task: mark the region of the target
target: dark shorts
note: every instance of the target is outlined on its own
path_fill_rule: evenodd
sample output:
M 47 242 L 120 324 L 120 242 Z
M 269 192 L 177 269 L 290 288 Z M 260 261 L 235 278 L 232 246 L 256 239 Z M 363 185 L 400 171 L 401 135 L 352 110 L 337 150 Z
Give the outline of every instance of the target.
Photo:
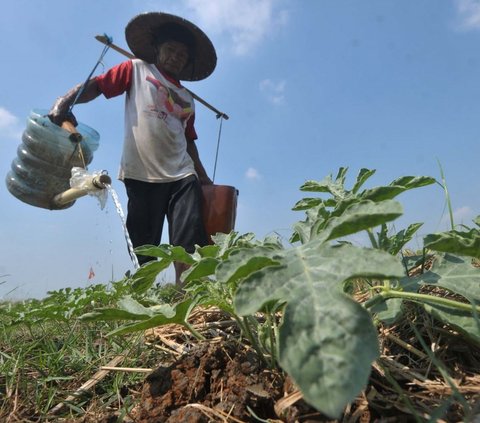
M 160 245 L 164 222 L 166 216 L 169 226 L 169 241 L 171 245 L 184 247 L 187 252 L 192 253 L 195 248 L 195 244 L 202 246 L 207 245 L 208 240 L 204 225 L 202 213 L 202 196 L 201 187 L 196 177 L 192 175 L 178 181 L 165 183 L 151 183 L 130 179 L 124 179 L 128 200 L 128 210 L 126 222 L 128 231 L 134 247 L 146 245 Z M 140 265 L 152 259 L 151 257 L 138 256 Z

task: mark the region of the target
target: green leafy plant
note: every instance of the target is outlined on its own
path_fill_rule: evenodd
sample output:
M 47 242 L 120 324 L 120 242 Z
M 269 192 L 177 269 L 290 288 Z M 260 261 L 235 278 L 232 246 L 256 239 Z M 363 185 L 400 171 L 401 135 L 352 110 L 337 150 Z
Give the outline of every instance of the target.
M 426 256 L 402 257 L 402 251 L 422 225 L 415 222 L 397 233 L 391 233 L 387 226 L 403 213 L 402 205 L 394 199 L 405 191 L 434 184 L 435 178 L 404 176 L 385 186 L 364 189 L 363 185 L 376 171 L 361 168 L 351 189 L 346 189 L 347 168 L 340 168 L 335 178 L 329 176 L 322 180 L 306 182 L 300 190 L 319 194 L 316 198 L 302 198 L 293 209 L 305 212 L 305 219 L 294 225 L 290 245 L 286 246 L 275 236 L 258 241 L 253 234 L 216 234 L 213 245 L 198 248 L 190 255 L 183 248 L 166 245 L 140 247 L 136 253 L 157 257 L 157 261 L 146 264 L 127 279 L 107 291 L 93 289 L 89 292 L 63 291 L 50 295 L 50 301 L 28 311 L 30 319 L 68 319 L 83 310 L 82 320 L 121 323 L 110 331 L 110 335 L 123 335 L 170 323 L 183 324 L 197 339 L 204 339 L 189 322 L 190 313 L 197 307 L 215 306 L 236 321 L 242 337 L 239 341 L 249 342 L 266 366 L 279 367 L 289 374 L 301 390 L 306 401 L 328 416 L 338 417 L 344 409 L 366 386 L 373 362 L 379 357 L 378 323 L 391 324 L 403 317 L 405 303 L 414 304 L 431 314 L 435 319 L 451 326 L 477 344 L 480 339 L 478 319 L 480 295 L 478 288 L 479 270 L 464 256 L 477 257 L 478 230 L 452 231 L 425 237 L 425 248 L 446 254 L 427 253 L 434 266 L 413 275 L 411 269 L 426 261 Z M 175 261 L 190 265 L 182 277 L 185 284 L 185 296 L 175 292 L 168 298 L 159 296 L 154 284 L 159 274 Z M 370 248 L 355 246 L 348 242 L 348 237 L 364 230 L 371 244 Z M 431 289 L 442 289 L 452 294 L 451 299 L 430 294 Z M 362 295 L 355 297 L 351 285 L 356 283 Z M 17 321 L 28 316 L 17 314 Z M 58 309 L 58 305 L 67 303 L 67 307 Z
M 236 233 L 216 236 L 214 245 L 197 249 L 193 255 L 188 255 L 181 248 L 164 245 L 159 247 L 149 246 L 137 250 L 138 253 L 159 257 L 158 261 L 145 266 L 132 276 L 132 284 L 145 293 L 151 287 L 158 273 L 174 261 L 181 261 L 192 266 L 184 275 L 190 297 L 177 305 L 178 313 L 153 305 L 146 307 L 138 302 L 121 302 L 118 309 L 98 310 L 82 317 L 86 319 L 118 319 L 141 320 L 136 323 L 127 323 L 114 333 L 122 333 L 149 328 L 163 323 L 174 322 L 188 326 L 188 314 L 195 305 L 215 305 L 232 316 L 237 322 L 243 334 L 266 362 L 282 367 L 298 384 L 306 400 L 327 415 L 338 416 L 347 403 L 351 401 L 367 383 L 371 364 L 379 355 L 377 332 L 371 316 L 364 307 L 344 292 L 344 282 L 357 278 L 385 280 L 403 278 L 404 272 L 401 263 L 391 254 L 380 249 L 369 249 L 331 242 L 363 230 L 371 232 L 372 228 L 393 220 L 402 214 L 402 206 L 392 199 L 404 191 L 434 183 L 433 178 L 417 177 L 403 177 L 384 187 L 360 191 L 363 184 L 375 172 L 367 169 L 361 170 L 352 189 L 347 191 L 344 186 L 347 169 L 341 168 L 334 181 L 330 176 L 321 182 L 308 181 L 301 190 L 331 194 L 329 199 L 302 199 L 293 209 L 306 211 L 307 219 L 295 225 L 292 242 L 300 241 L 301 245 L 286 248 L 276 239 L 269 238 L 261 242 L 248 235 L 238 237 Z M 416 226 L 390 242 L 389 251 L 398 250 L 415 230 Z M 262 331 L 255 316 L 262 312 L 268 325 Z M 279 326 L 274 325 L 274 311 L 282 310 L 282 320 Z
M 467 228 L 463 231 L 459 230 L 452 230 L 447 232 L 436 234 L 430 234 L 425 237 L 424 241 L 425 247 L 429 248 L 436 251 L 445 252 L 472 257 L 480 260 L 480 216 L 477 216 L 474 222 L 477 227 L 472 229 Z

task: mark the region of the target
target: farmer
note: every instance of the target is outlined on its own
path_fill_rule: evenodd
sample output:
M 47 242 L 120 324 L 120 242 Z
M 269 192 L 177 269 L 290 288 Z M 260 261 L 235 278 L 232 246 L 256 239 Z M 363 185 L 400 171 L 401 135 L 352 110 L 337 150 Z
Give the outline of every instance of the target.
M 184 247 L 189 253 L 193 252 L 196 244 L 202 246 L 208 243 L 202 216 L 201 184 L 212 184 L 202 164 L 194 140 L 198 138 L 194 126 L 194 101 L 189 92 L 180 84 L 180 80 L 194 81 L 204 79 L 212 73 L 216 65 L 216 54 L 212 43 L 202 30 L 185 19 L 165 13 L 153 12 L 138 15 L 129 22 L 125 30 L 127 42 L 136 59 L 126 61 L 91 79 L 87 82 L 77 102 L 86 103 L 103 94 L 107 99 L 126 93 L 125 112 L 125 131 L 123 151 L 118 178 L 124 182 L 128 199 L 127 228 L 134 247 L 145 245 L 160 245 L 165 216 L 168 220 L 170 244 Z M 50 120 L 59 125 L 67 119 L 76 125 L 75 117 L 68 111 L 82 85 L 78 85 L 56 101 L 49 113 Z M 180 285 L 180 275 L 187 267 L 181 263 L 175 263 L 176 283 Z M 139 264 L 143 264 L 155 258 L 138 255 Z

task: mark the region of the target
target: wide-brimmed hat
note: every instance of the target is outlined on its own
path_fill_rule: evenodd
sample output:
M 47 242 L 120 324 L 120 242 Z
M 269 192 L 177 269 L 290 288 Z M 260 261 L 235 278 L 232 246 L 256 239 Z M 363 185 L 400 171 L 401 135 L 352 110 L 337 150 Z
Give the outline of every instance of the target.
M 179 76 L 180 80 L 194 81 L 204 79 L 210 75 L 215 68 L 217 59 L 215 49 L 211 41 L 203 31 L 191 22 L 178 16 L 160 12 L 148 12 L 136 16 L 128 23 L 125 29 L 125 34 L 127 43 L 133 54 L 137 57 L 149 63 L 156 63 L 156 47 L 160 40 L 166 40 L 171 38 L 177 41 L 185 41 L 185 35 L 188 39 L 187 43 L 190 50 L 190 60 Z M 179 38 L 179 34 L 184 34 Z

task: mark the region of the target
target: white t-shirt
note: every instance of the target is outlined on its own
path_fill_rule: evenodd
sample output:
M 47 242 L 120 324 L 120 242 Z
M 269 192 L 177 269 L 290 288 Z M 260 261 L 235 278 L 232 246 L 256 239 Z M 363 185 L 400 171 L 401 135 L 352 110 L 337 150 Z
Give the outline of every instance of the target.
M 119 175 L 119 179 L 129 178 L 147 182 L 169 182 L 179 180 L 196 173 L 193 162 L 187 151 L 187 142 L 185 136 L 185 129 L 187 121 L 194 112 L 194 102 L 192 97 L 185 88 L 177 86 L 164 77 L 154 65 L 136 59 L 132 61 L 133 69 L 131 87 L 126 96 L 125 107 L 125 137 Z

